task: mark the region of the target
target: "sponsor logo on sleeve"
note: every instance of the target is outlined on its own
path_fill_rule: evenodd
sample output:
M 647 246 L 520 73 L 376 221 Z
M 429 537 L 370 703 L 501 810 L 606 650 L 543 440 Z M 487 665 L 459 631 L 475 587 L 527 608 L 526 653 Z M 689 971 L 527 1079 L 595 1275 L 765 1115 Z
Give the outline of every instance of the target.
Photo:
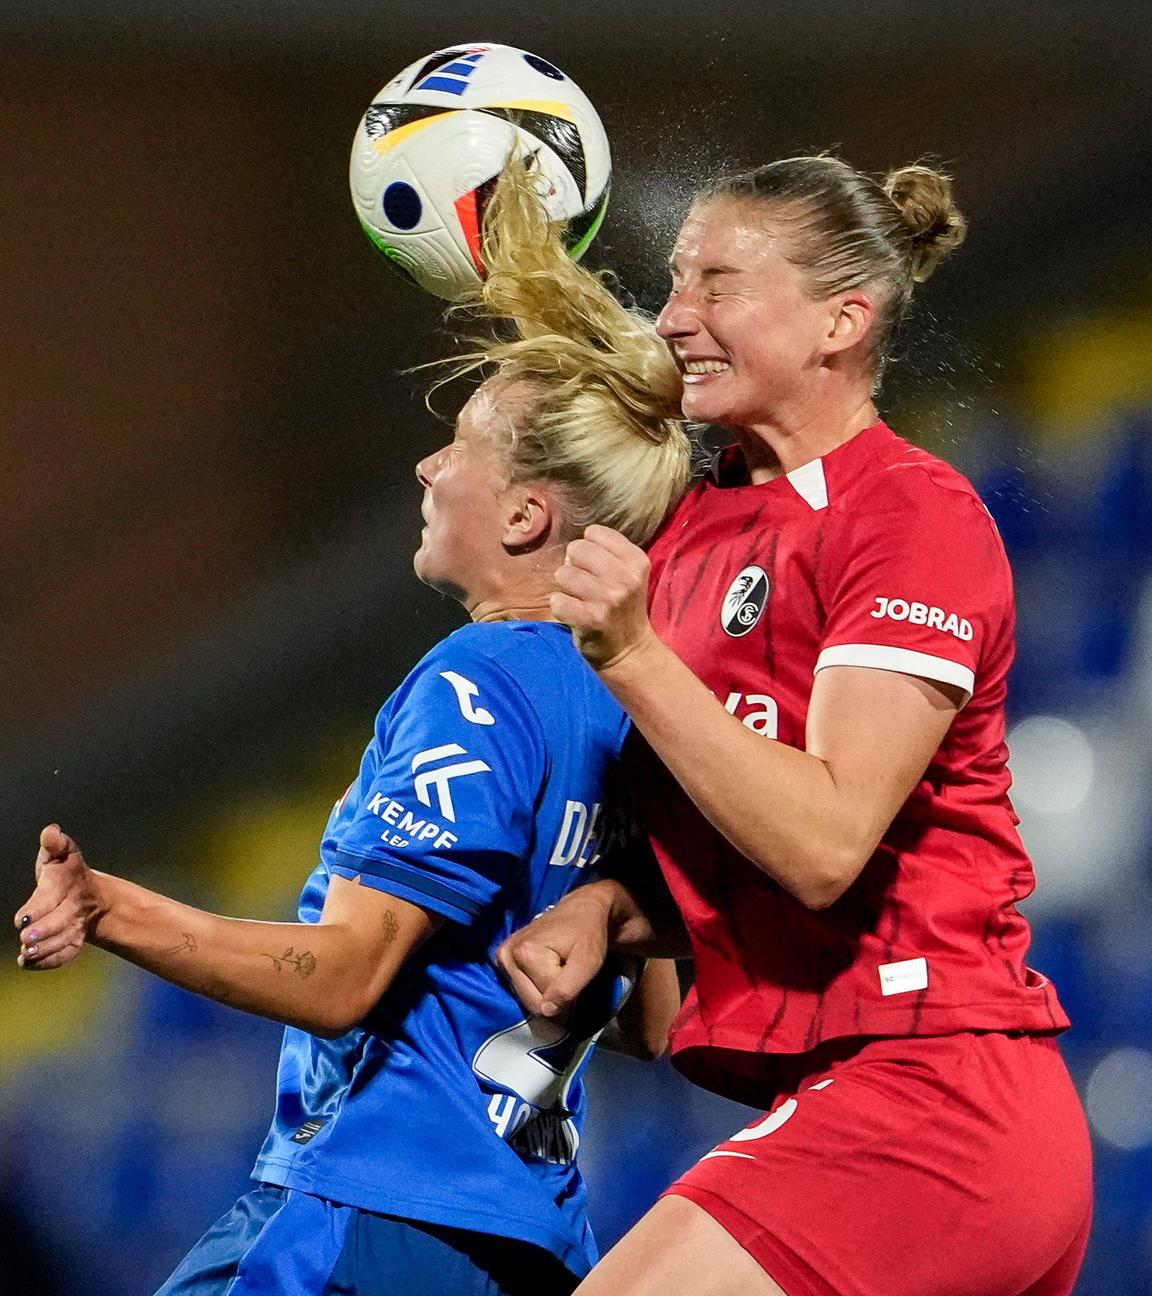
M 367 811 L 381 819 L 385 825 L 379 839 L 386 845 L 404 849 L 415 843 L 425 845 L 430 843 L 433 850 L 449 849 L 458 842 L 458 836 L 434 820 L 410 809 L 401 802 L 382 793 L 375 793 L 366 805 Z
M 435 791 L 438 799 L 440 815 L 454 823 L 456 816 L 450 783 L 455 779 L 477 773 L 490 771 L 490 766 L 484 761 L 476 759 L 438 765 L 416 776 L 414 785 L 417 797 L 427 808 L 432 806 L 430 791 Z M 412 773 L 431 763 L 440 762 L 449 758 L 468 755 L 467 750 L 457 744 L 449 744 L 419 752 L 411 761 Z
M 416 753 L 411 762 L 416 796 L 422 805 L 431 809 L 435 798 L 440 817 L 455 825 L 456 809 L 452 793 L 453 780 L 492 770 L 486 762 L 476 759 L 455 759 L 468 756 L 466 749 L 457 744 L 448 744 Z M 402 849 L 414 844 L 430 845 L 433 850 L 449 849 L 457 844 L 458 836 L 422 811 L 414 811 L 402 802 L 382 792 L 375 792 L 363 808 L 383 821 L 384 829 L 379 839 L 387 845 Z
M 766 572 L 760 567 L 753 565 L 742 570 L 733 581 L 724 598 L 721 611 L 721 624 L 726 633 L 732 637 L 741 637 L 749 633 L 759 621 L 766 606 L 769 590 L 769 581 Z
M 907 622 L 914 625 L 922 625 L 954 636 L 965 643 L 973 638 L 973 628 L 969 620 L 960 617 L 955 613 L 950 613 L 939 607 L 897 598 L 877 597 L 875 609 L 869 613 L 873 618 Z
M 495 724 L 495 718 L 486 708 L 474 706 L 473 699 L 479 697 L 479 688 L 474 682 L 454 671 L 445 671 L 440 673 L 442 678 L 451 685 L 455 693 L 458 705 L 463 718 L 473 724 L 488 726 Z
M 292 1137 L 291 1141 L 297 1144 L 304 1145 L 311 1141 L 324 1126 L 328 1118 L 321 1118 L 308 1120 L 302 1124 Z

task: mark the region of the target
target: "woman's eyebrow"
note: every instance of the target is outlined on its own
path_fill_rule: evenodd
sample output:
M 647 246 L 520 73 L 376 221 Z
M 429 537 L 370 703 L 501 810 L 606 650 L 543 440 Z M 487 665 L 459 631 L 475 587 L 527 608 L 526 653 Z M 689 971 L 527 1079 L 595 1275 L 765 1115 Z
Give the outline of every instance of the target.
M 709 279 L 724 275 L 743 273 L 742 268 L 725 264 L 711 266 L 699 271 L 701 279 Z M 669 268 L 673 275 L 679 273 L 679 264 L 673 257 L 669 262 Z

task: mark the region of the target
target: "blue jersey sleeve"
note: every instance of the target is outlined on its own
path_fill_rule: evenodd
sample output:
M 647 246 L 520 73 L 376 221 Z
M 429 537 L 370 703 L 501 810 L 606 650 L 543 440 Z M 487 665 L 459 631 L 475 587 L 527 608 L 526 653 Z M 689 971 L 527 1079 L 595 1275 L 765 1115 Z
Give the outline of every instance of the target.
M 421 661 L 380 714 L 375 740 L 330 834 L 332 872 L 382 889 L 466 925 L 472 922 L 491 902 L 532 851 L 536 805 L 545 779 L 547 755 L 537 715 L 511 675 L 482 653 L 447 643 Z

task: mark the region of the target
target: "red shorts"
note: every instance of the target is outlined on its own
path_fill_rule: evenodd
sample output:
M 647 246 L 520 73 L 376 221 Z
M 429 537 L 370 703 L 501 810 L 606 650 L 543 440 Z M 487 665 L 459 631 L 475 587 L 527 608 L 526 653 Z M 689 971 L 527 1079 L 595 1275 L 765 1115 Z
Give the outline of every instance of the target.
M 851 1055 L 793 1078 L 771 1112 L 705 1156 L 667 1191 L 698 1203 L 740 1242 L 789 1296 L 1069 1296 L 1086 1248 L 1091 1212 L 1091 1154 L 1084 1114 L 1054 1039 L 979 1032 L 943 1037 L 867 1041 Z

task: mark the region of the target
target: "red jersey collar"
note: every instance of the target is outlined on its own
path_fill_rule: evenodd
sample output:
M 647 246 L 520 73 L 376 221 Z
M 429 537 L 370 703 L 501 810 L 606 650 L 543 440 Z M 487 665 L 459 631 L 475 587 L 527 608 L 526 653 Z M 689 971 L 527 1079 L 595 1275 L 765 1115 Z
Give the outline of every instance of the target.
M 835 478 L 839 481 L 855 476 L 885 443 L 895 439 L 895 435 L 884 422 L 879 421 L 864 429 L 830 452 L 768 482 L 753 484 L 748 479 L 748 472 L 742 448 L 737 444 L 726 445 L 714 456 L 705 479 L 705 486 L 723 489 L 747 489 L 761 491 L 791 489 L 815 510 L 825 508 L 829 502 L 828 469 L 834 469 Z

